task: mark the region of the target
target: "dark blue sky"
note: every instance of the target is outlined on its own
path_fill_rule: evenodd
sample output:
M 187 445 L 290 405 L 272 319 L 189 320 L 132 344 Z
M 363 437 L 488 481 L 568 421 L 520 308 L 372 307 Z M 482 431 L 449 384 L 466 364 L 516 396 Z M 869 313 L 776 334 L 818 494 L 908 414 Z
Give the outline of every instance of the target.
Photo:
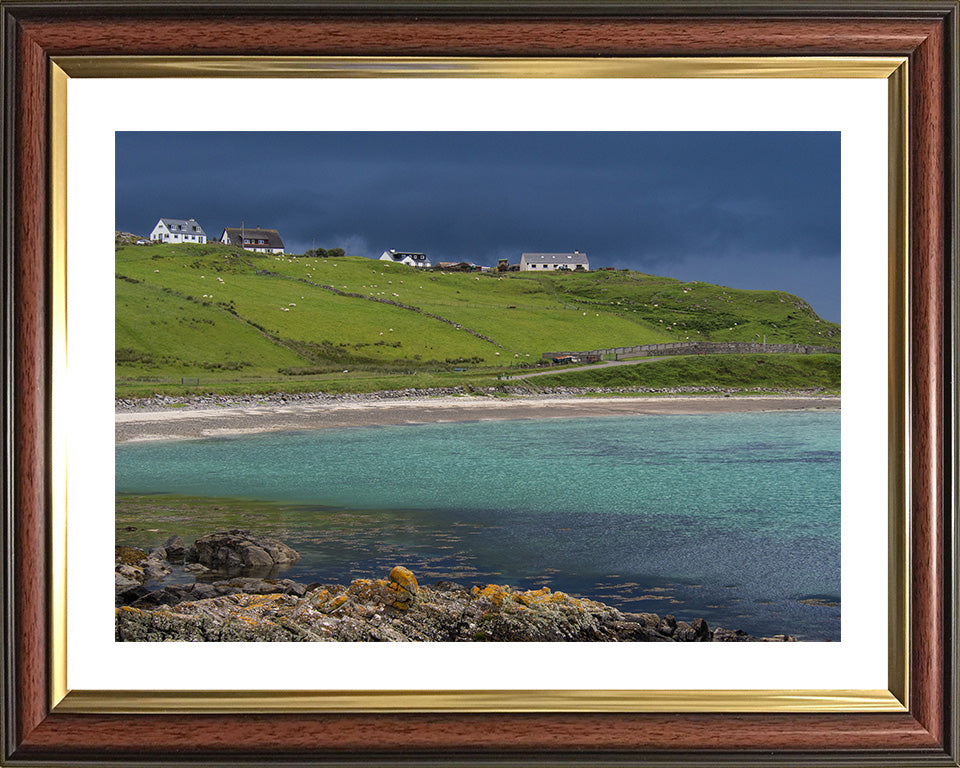
M 516 263 L 523 251 L 585 251 L 593 267 L 625 267 L 686 280 L 701 280 L 740 288 L 785 290 L 802 296 L 826 319 L 840 321 L 840 132 L 441 132 L 320 132 L 314 133 L 122 132 L 116 133 L 116 228 L 147 235 L 160 217 L 196 218 L 213 239 L 227 226 L 258 226 L 279 229 L 289 252 L 301 252 L 313 246 L 345 248 L 349 254 L 376 257 L 389 248 L 425 251 L 434 261 L 470 261 L 491 265 L 504 256 Z

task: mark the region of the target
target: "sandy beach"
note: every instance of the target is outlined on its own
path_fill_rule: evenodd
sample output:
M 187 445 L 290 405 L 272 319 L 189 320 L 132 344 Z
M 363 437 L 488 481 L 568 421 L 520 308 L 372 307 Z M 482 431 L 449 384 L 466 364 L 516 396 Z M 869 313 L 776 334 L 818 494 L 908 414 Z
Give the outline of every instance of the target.
M 116 412 L 115 428 L 116 442 L 210 438 L 272 431 L 518 419 L 599 417 L 635 415 L 724 413 L 797 410 L 840 410 L 840 396 L 764 396 L 585 397 L 544 396 L 507 398 L 455 396 L 428 398 L 404 398 L 349 401 L 229 406 L 210 408 L 176 408 L 148 411 L 125 410 Z

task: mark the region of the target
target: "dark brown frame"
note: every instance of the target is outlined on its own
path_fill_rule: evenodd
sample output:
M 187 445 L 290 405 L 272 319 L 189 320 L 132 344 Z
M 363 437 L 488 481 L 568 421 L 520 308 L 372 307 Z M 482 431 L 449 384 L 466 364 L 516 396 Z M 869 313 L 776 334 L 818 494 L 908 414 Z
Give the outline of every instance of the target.
M 2 233 L 4 454 L 2 742 L 0 760 L 9 765 L 91 764 L 270 764 L 707 765 L 958 765 L 956 450 L 957 103 L 958 7 L 956 0 L 793 2 L 562 2 L 354 2 L 227 0 L 116 2 L 109 0 L 0 0 L 2 31 Z M 127 715 L 67 714 L 50 711 L 48 594 L 50 334 L 48 75 L 52 55 L 167 54 L 529 56 L 868 55 L 909 57 L 910 234 L 909 353 L 911 436 L 910 710 L 906 713 L 812 714 L 357 714 Z

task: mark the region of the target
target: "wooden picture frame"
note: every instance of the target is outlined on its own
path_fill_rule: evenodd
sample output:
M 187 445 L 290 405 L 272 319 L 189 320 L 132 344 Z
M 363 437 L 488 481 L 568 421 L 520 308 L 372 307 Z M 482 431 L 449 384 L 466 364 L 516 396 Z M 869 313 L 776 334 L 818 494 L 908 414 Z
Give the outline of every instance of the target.
M 3 740 L 0 759 L 11 765 L 87 764 L 452 764 L 785 764 L 958 765 L 956 419 L 957 117 L 957 1 L 906 2 L 666 3 L 371 3 L 327 2 L 275 3 L 160 0 L 138 3 L 0 0 L 2 26 L 4 378 Z M 201 708 L 190 714 L 130 709 L 128 713 L 60 706 L 53 681 L 63 652 L 50 606 L 56 583 L 50 541 L 57 542 L 50 419 L 52 374 L 61 353 L 51 297 L 61 286 L 51 265 L 60 223 L 50 219 L 58 189 L 49 180 L 63 141 L 50 117 L 58 85 L 56 61 L 64 57 L 173 56 L 211 57 L 351 56 L 526 57 L 906 57 L 908 64 L 907 199 L 890 202 L 907 208 L 907 272 L 903 286 L 905 339 L 907 454 L 905 494 L 909 525 L 905 541 L 908 593 L 899 597 L 908 636 L 903 711 L 779 712 L 659 711 L 526 711 L 440 712 L 374 710 L 258 712 L 255 700 L 240 713 Z

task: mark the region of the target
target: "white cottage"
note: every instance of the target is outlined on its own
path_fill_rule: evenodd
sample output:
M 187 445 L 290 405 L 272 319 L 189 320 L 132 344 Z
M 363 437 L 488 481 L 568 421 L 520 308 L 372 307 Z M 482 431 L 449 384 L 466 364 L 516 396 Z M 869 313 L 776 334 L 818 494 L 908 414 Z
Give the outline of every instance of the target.
M 522 271 L 563 270 L 579 270 L 589 271 L 589 262 L 585 253 L 577 251 L 571 253 L 522 253 L 519 268 Z
M 281 254 L 285 252 L 285 246 L 277 230 L 273 229 L 251 228 L 242 226 L 238 228 L 225 228 L 220 239 L 223 243 L 241 247 L 245 250 L 262 253 Z
M 396 263 L 400 263 L 415 267 L 424 268 L 429 268 L 433 265 L 426 254 L 417 252 L 404 252 L 391 249 L 382 253 L 380 260 Z
M 196 220 L 192 218 L 187 220 L 165 218 L 161 218 L 149 236 L 152 241 L 163 243 L 207 243 L 206 233 Z

